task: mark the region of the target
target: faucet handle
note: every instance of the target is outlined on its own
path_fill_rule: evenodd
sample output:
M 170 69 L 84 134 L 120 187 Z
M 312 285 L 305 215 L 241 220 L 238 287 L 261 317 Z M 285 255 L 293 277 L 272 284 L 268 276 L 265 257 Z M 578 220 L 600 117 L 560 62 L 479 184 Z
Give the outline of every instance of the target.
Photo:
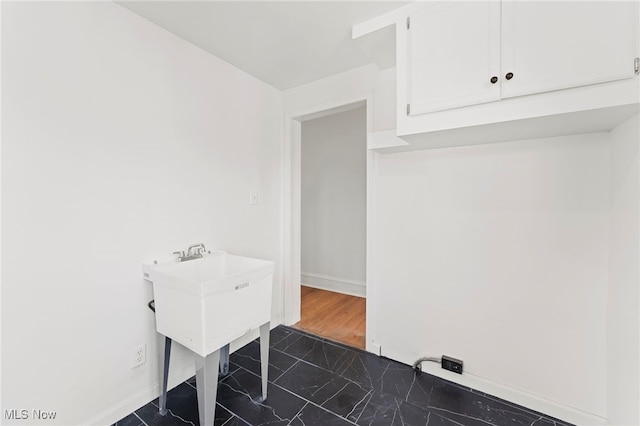
M 206 251 L 205 247 L 203 243 L 195 243 L 197 244 L 193 244 L 188 247 L 187 254 L 188 256 L 193 255 L 201 255 Z
M 184 251 L 177 251 L 172 253 L 176 256 L 176 260 L 178 261 L 182 260 L 180 259 L 186 256 L 185 255 Z

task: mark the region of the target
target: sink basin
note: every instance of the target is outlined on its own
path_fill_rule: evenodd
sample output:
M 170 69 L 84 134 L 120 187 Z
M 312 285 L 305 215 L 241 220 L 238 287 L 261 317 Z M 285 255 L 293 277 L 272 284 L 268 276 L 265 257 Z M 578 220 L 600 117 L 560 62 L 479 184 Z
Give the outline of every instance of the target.
M 156 326 L 159 333 L 185 346 L 200 356 L 205 357 L 236 339 L 270 321 L 274 262 L 220 252 L 211 254 L 202 258 L 181 262 L 169 262 L 143 266 L 144 278 L 153 283 L 156 314 Z

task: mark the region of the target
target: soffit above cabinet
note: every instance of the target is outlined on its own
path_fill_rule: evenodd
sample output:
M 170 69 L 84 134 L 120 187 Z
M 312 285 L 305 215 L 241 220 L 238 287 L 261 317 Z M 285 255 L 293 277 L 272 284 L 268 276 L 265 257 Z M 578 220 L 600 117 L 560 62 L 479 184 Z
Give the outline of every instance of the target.
M 354 40 L 370 59 L 381 70 L 392 68 L 396 66 L 396 32 L 395 25 L 388 25 L 369 33 L 358 36 L 353 36 Z
M 396 67 L 396 23 L 405 20 L 407 15 L 424 7 L 424 3 L 420 2 L 414 2 L 405 5 L 385 14 L 353 26 L 352 31 L 352 38 L 356 41 L 359 46 L 381 70 Z

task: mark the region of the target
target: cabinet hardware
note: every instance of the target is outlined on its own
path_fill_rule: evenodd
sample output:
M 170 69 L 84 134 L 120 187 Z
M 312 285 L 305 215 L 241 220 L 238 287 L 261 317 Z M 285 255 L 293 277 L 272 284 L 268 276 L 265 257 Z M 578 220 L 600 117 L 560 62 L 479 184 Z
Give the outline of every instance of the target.
M 510 72 L 506 74 L 505 77 L 507 80 L 511 80 L 513 77 L 514 76 L 512 72 Z
M 410 103 L 406 104 L 406 113 L 408 117 L 410 114 L 410 104 L 408 104 Z
M 640 58 L 635 58 L 634 62 L 634 66 L 635 74 L 640 74 Z
M 498 79 L 498 77 L 496 76 L 492 76 L 490 80 L 491 83 L 493 84 L 497 83 Z
M 409 29 L 410 29 L 410 17 L 407 17 L 406 24 L 406 28 Z

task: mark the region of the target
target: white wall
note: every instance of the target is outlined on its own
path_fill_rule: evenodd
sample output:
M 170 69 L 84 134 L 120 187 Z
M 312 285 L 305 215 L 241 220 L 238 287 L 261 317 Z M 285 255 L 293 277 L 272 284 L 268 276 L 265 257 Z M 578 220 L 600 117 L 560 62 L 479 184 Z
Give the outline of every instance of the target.
M 379 72 L 377 76 L 373 90 L 373 109 L 374 113 L 372 131 L 382 131 L 396 128 L 396 122 L 397 114 L 396 109 L 397 105 L 396 98 L 396 68 L 391 68 Z
M 315 112 L 333 108 L 342 101 L 347 99 L 371 97 L 371 104 L 367 106 L 370 116 L 366 126 L 368 132 L 392 129 L 396 128 L 396 91 L 395 82 L 396 70 L 392 68 L 381 71 L 374 65 L 367 65 L 303 85 L 283 92 L 284 112 L 295 117 L 306 115 L 309 112 Z
M 241 254 L 281 261 L 281 161 L 282 93 L 110 2 L 2 2 L 2 247 L 2 408 L 57 410 L 56 424 L 112 423 L 158 395 L 157 338 L 153 316 L 145 304 L 153 298 L 150 284 L 142 280 L 140 262 L 165 256 L 196 241 Z M 177 347 L 172 360 L 173 382 L 193 373 L 191 355 Z M 129 369 L 131 347 L 147 342 L 147 364 Z M 276 323 L 282 315 L 282 286 L 279 272 L 275 279 L 274 314 Z M 259 205 L 249 206 L 249 191 L 259 191 Z
M 451 355 L 464 361 L 466 374 L 452 379 L 484 388 L 500 385 L 505 397 L 509 388 L 602 417 L 606 416 L 606 307 L 608 268 L 609 204 L 609 152 L 606 133 L 553 138 L 375 156 L 375 214 L 376 340 L 382 345 L 382 354 L 409 364 L 421 356 Z M 425 364 L 425 369 L 443 376 L 440 366 Z
M 607 302 L 608 314 L 607 320 L 608 378 L 608 415 L 609 425 L 640 425 L 640 234 L 639 230 L 640 210 L 640 174 L 639 167 L 640 119 L 636 116 L 619 126 L 611 132 L 611 217 L 610 272 Z
M 633 202 L 633 182 L 617 190 L 622 181 L 632 182 L 635 160 L 624 153 L 638 148 L 637 122 L 628 123 L 609 134 L 570 136 L 468 147 L 375 156 L 368 173 L 375 173 L 373 188 L 368 188 L 368 265 L 375 265 L 367 275 L 367 347 L 371 350 L 382 344 L 382 354 L 410 364 L 419 356 L 448 354 L 464 359 L 466 372 L 461 377 L 426 363 L 423 368 L 446 378 L 580 424 L 598 424 L 635 423 L 640 411 L 636 394 L 640 381 L 633 338 L 638 335 L 638 302 L 635 307 L 633 275 L 626 275 L 625 266 L 612 265 L 616 258 L 631 257 L 638 241 L 615 233 L 633 231 L 638 215 L 626 209 L 640 210 Z M 395 69 L 383 71 L 365 67 L 283 92 L 285 112 L 313 110 L 365 92 L 371 93 L 373 112 L 369 132 L 395 128 Z M 618 308 L 627 304 L 627 314 Z
M 283 92 L 283 102 L 285 113 L 297 117 L 323 110 L 336 107 L 335 100 L 361 95 L 365 97 L 372 92 L 378 78 L 379 70 L 373 65 L 365 66 L 309 83 Z
M 301 257 L 302 283 L 315 287 L 361 296 L 365 296 L 366 269 L 366 107 L 358 108 L 302 122 L 301 178 Z

